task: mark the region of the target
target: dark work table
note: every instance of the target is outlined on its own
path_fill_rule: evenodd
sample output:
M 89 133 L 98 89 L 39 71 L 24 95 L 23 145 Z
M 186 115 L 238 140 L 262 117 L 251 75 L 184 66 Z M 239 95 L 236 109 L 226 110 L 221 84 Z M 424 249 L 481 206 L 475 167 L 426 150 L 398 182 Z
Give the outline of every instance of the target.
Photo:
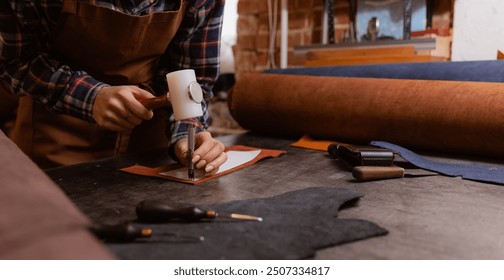
M 366 219 L 390 231 L 387 235 L 318 250 L 315 259 L 504 259 L 504 186 L 482 183 L 443 176 L 417 177 L 365 182 L 356 182 L 350 173 L 324 152 L 299 148 L 289 146 L 297 139 L 284 139 L 247 133 L 218 138 L 227 146 L 239 144 L 261 148 L 284 150 L 288 153 L 278 158 L 266 159 L 246 168 L 195 186 L 166 180 L 123 173 L 119 169 L 136 163 L 152 167 L 171 162 L 164 151 L 154 151 L 112 158 L 81 164 L 46 170 L 47 174 L 58 184 L 81 211 L 94 221 L 104 223 L 118 223 L 135 219 L 135 205 L 143 199 L 170 199 L 186 203 L 211 204 L 254 198 L 263 198 L 310 187 L 348 188 L 363 194 L 356 205 L 342 209 L 339 213 L 339 218 Z

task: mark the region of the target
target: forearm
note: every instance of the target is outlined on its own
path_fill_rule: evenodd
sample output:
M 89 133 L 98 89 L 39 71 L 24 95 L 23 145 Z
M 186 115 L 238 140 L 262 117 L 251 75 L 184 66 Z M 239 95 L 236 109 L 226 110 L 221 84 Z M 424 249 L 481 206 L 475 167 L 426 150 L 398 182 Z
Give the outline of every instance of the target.
M 163 74 L 182 69 L 194 69 L 197 80 L 202 87 L 205 101 L 202 105 L 204 114 L 199 120 L 205 129 L 210 125 L 210 119 L 207 108 L 207 104 L 213 95 L 212 90 L 213 85 L 219 74 L 220 60 L 220 38 L 222 26 L 222 20 L 224 5 L 224 0 L 215 0 L 211 1 L 198 1 L 196 6 L 189 7 L 185 15 L 178 32 L 172 41 L 168 50 L 161 62 L 165 66 Z M 185 137 L 187 133 L 187 127 L 175 121 L 173 115 L 170 120 L 172 124 L 171 130 L 171 142 L 172 144 Z
M 0 76 L 2 81 L 13 94 L 17 96 L 23 96 L 27 95 L 33 98 L 37 102 L 44 104 L 49 111 L 66 114 L 88 121 L 93 121 L 92 116 L 92 106 L 97 93 L 105 84 L 96 80 L 84 72 L 72 71 L 66 66 L 60 66 L 50 65 L 55 62 L 46 55 L 39 55 L 39 56 L 27 61 L 23 63 L 20 59 L 13 59 L 0 63 Z
M 174 144 L 178 141 L 182 139 L 187 137 L 188 126 L 186 123 L 175 121 L 173 114 L 170 118 L 171 128 L 170 130 L 171 134 L 170 146 Z M 200 132 L 208 128 L 210 122 L 210 118 L 206 102 L 202 102 L 203 115 L 200 117 L 198 119 L 202 126 L 197 128 L 196 132 Z
M 97 81 L 82 71 L 74 71 L 53 57 L 49 53 L 49 45 L 47 41 L 49 37 L 47 29 L 43 28 L 41 23 L 26 23 L 22 17 L 18 18 L 6 1 L 0 4 L 0 35 L 2 48 L 0 48 L 0 80 L 14 96 L 31 96 L 35 101 L 44 104 L 51 112 L 68 114 L 84 120 L 92 121 L 92 105 L 97 92 L 104 84 Z
M 185 14 L 178 31 L 168 48 L 167 52 L 161 61 L 166 73 L 182 69 L 194 69 L 197 80 L 203 88 L 204 97 L 207 101 L 212 97 L 212 93 L 211 89 L 219 74 L 220 60 L 220 38 L 222 26 L 222 19 L 224 4 L 224 0 L 214 0 L 210 1 L 196 1 L 196 6 L 190 6 Z

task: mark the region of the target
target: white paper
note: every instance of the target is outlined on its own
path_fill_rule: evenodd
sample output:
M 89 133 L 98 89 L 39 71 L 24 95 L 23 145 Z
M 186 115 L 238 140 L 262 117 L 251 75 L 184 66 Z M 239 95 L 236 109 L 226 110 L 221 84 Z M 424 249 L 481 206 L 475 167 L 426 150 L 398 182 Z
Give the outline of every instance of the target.
M 218 174 L 251 161 L 257 157 L 260 154 L 261 150 L 254 150 L 250 151 L 231 151 L 227 152 L 228 159 L 219 167 L 219 171 L 215 174 Z M 178 178 L 178 179 L 189 180 L 188 176 L 187 167 L 183 167 L 181 168 L 159 173 L 160 175 Z M 205 177 L 203 170 L 195 170 L 195 181 L 199 180 Z

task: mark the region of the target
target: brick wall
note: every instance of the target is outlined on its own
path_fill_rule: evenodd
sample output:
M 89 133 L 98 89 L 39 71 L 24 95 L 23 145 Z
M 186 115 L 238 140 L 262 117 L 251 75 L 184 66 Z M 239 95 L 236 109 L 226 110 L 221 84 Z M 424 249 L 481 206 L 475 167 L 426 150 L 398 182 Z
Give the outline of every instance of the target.
M 270 30 L 268 8 L 268 0 L 238 0 L 237 42 L 234 47 L 235 63 L 235 71 L 237 76 L 243 71 L 261 71 L 269 68 L 271 64 L 268 63 L 270 36 Z M 305 57 L 300 57 L 293 54 L 293 47 L 299 45 L 318 44 L 322 42 L 321 37 L 323 0 L 287 0 L 289 9 L 288 58 L 289 66 L 303 66 Z M 349 29 L 349 1 L 335 1 L 335 39 L 337 43 L 342 41 L 345 34 Z M 453 0 L 441 0 L 436 2 L 435 14 L 433 20 L 433 29 L 438 27 L 447 33 L 451 24 Z M 280 63 L 279 53 L 280 49 L 280 0 L 277 0 L 277 30 L 275 38 L 274 59 L 278 67 Z M 272 6 L 276 0 L 269 0 Z
M 237 74 L 244 71 L 261 71 L 269 68 L 268 63 L 270 36 L 270 17 L 268 11 L 268 0 L 239 0 L 238 5 L 237 42 L 234 49 L 235 55 L 236 70 Z M 321 42 L 321 28 L 323 0 L 288 0 L 289 18 L 288 27 L 289 25 L 288 41 L 289 53 L 288 57 L 289 65 L 303 65 L 305 58 L 293 55 L 293 47 L 299 45 L 307 45 Z M 348 1 L 339 1 L 335 6 L 335 27 L 337 41 L 342 35 L 348 28 L 349 17 L 348 16 Z M 275 60 L 277 66 L 280 62 L 279 56 L 280 44 L 280 0 L 277 0 L 277 30 L 275 38 Z M 270 0 L 271 6 L 276 1 Z

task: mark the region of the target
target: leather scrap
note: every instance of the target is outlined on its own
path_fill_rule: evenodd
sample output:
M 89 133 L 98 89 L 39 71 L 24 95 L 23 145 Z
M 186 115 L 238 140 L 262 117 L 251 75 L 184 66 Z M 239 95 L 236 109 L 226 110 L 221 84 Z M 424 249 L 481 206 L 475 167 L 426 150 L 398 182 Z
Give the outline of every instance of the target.
M 271 197 L 240 200 L 211 205 L 199 205 L 203 209 L 213 209 L 220 213 L 241 213 L 263 217 L 263 222 L 223 219 L 195 222 L 178 222 L 147 224 L 157 235 L 142 243 L 114 243 L 108 244 L 109 249 L 121 259 L 133 259 L 217 260 L 273 260 L 304 259 L 313 257 L 317 250 L 355 241 L 386 235 L 388 230 L 371 221 L 359 219 L 338 218 L 338 212 L 344 204 L 358 200 L 363 194 L 350 189 L 322 186 L 317 186 L 288 192 Z M 200 242 L 175 241 L 162 235 L 172 232 L 187 236 L 204 236 L 204 241 Z M 363 203 L 357 207 L 367 207 Z
M 209 180 L 214 179 L 241 169 L 254 164 L 259 161 L 265 158 L 275 158 L 280 156 L 286 153 L 286 151 L 280 150 L 275 150 L 238 145 L 233 145 L 235 146 L 226 147 L 225 151 L 246 151 L 261 150 L 260 154 L 250 161 L 241 165 L 235 167 L 226 171 L 207 177 L 198 180 L 192 181 L 164 175 L 160 175 L 160 173 L 176 169 L 183 167 L 183 165 L 179 163 L 175 163 L 152 168 L 153 167 L 148 167 L 139 165 L 135 165 L 128 167 L 120 169 L 121 171 L 134 174 L 140 175 L 160 178 L 194 185 L 200 184 Z

